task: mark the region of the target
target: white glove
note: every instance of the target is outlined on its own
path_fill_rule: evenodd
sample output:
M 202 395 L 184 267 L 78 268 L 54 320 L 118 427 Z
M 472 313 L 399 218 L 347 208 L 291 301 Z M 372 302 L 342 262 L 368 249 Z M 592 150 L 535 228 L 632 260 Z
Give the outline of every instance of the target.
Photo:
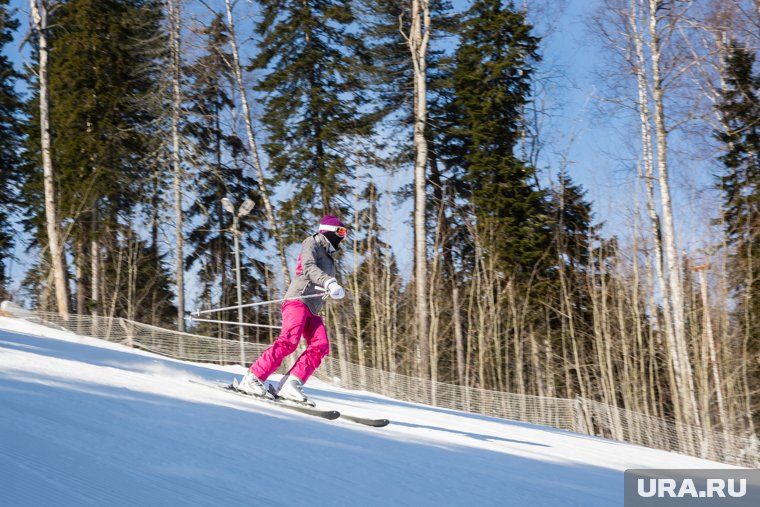
M 332 299 L 343 299 L 345 296 L 345 292 L 343 288 L 339 285 L 335 279 L 331 279 L 326 286 L 328 293 Z

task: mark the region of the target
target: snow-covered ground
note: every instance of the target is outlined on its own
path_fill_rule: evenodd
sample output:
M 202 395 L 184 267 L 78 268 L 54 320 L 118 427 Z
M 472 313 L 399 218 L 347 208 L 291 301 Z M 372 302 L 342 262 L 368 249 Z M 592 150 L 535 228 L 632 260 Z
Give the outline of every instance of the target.
M 326 421 L 205 387 L 188 381 L 229 380 L 244 369 L 182 362 L 10 318 L 0 317 L 0 506 L 300 506 L 623 506 L 623 471 L 628 468 L 720 468 L 717 463 L 538 426 L 402 402 L 369 393 L 341 390 L 311 379 L 306 388 L 319 405 L 362 416 L 390 418 L 391 425 L 377 430 L 346 421 Z

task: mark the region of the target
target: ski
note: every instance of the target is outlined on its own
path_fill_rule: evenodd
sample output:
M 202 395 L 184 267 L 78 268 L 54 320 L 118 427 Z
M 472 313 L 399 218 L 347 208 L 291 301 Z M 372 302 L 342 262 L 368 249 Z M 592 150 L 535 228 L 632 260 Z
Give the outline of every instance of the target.
M 387 426 L 390 422 L 388 419 L 382 419 L 367 418 L 341 413 L 335 410 L 326 410 L 284 402 L 285 401 L 278 401 L 271 384 L 268 386 L 271 394 L 275 397 L 274 401 L 249 395 L 235 389 L 234 385 L 221 382 L 202 382 L 189 378 L 189 382 L 216 389 L 240 396 L 247 399 L 269 404 L 293 410 L 298 412 L 328 420 L 342 419 L 367 426 L 379 428 Z
M 340 418 L 357 423 L 373 427 L 383 427 L 388 425 L 390 421 L 387 419 L 378 419 L 366 418 L 340 413 Z M 277 401 L 278 399 L 277 394 L 273 386 L 271 384 L 267 387 L 269 392 Z
M 387 419 L 382 419 L 365 418 L 341 413 L 339 418 L 351 421 L 357 423 L 369 426 L 379 428 L 387 426 L 391 422 Z
M 210 383 L 197 381 L 189 378 L 189 382 L 217 389 L 231 393 L 247 399 L 272 405 L 292 410 L 301 413 L 317 417 L 328 420 L 334 420 L 340 417 L 340 412 L 333 410 L 325 410 L 312 407 L 291 404 L 281 401 L 259 398 L 242 392 L 234 388 L 232 384 L 228 384 L 220 382 Z

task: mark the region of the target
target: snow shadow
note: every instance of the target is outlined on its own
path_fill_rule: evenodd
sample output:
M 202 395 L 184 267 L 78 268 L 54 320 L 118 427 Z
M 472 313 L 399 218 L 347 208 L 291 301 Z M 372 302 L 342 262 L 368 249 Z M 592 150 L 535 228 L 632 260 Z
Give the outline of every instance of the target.
M 486 442 L 499 442 L 533 446 L 542 447 L 550 447 L 549 445 L 541 443 L 529 441 L 511 439 L 498 436 L 477 433 L 442 427 L 443 426 L 434 426 L 422 424 L 410 423 L 398 421 L 394 421 L 393 424 L 397 426 L 401 426 L 410 428 L 431 430 L 444 432 L 467 437 Z
M 592 440 L 611 444 L 630 445 L 626 443 L 613 441 L 600 437 L 578 433 L 563 429 L 526 422 L 458 410 L 389 398 L 385 396 L 368 392 L 354 393 L 343 388 L 335 391 L 322 389 L 308 385 L 310 394 L 342 402 L 349 406 L 353 404 L 364 407 L 374 404 L 413 410 L 421 410 L 438 414 L 458 417 L 479 422 L 488 422 L 500 424 L 506 424 L 517 427 L 550 432 L 584 440 Z

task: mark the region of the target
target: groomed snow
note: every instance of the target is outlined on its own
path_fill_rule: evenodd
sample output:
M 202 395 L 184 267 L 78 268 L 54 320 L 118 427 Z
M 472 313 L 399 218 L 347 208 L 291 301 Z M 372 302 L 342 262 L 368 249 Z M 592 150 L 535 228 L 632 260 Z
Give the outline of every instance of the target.
M 0 506 L 288 506 L 623 506 L 623 471 L 628 468 L 723 468 L 717 463 L 538 426 L 402 402 L 369 393 L 342 390 L 312 379 L 306 387 L 319 406 L 365 416 L 389 418 L 392 422 L 387 428 L 371 428 L 340 420 L 329 422 L 263 404 L 187 381 L 229 380 L 244 373 L 242 368 L 186 363 L 11 318 L 0 317 Z

